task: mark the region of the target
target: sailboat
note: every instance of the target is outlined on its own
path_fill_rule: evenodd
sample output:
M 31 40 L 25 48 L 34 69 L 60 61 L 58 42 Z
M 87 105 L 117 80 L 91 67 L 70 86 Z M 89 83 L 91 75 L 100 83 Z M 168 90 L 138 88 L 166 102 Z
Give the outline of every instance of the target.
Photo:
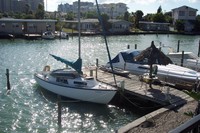
M 82 68 L 81 50 L 80 35 L 80 0 L 78 0 L 78 18 L 79 24 L 78 22 L 79 34 L 79 56 L 78 58 L 75 62 L 69 61 L 63 58 L 50 54 L 50 55 L 58 61 L 59 61 L 65 64 L 70 67 L 68 67 L 63 69 L 59 69 L 51 71 L 49 66 L 45 66 L 43 70 L 43 71 L 35 73 L 34 76 L 35 79 L 38 84 L 45 89 L 59 95 L 77 100 L 90 102 L 102 104 L 108 104 L 112 99 L 115 95 L 117 91 L 117 88 L 113 86 L 104 83 L 96 80 L 94 77 L 88 77 L 83 75 Z

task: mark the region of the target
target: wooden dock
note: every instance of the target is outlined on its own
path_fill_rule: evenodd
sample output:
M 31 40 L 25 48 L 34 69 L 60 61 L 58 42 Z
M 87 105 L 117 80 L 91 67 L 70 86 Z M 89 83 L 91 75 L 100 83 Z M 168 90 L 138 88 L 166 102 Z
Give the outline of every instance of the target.
M 155 103 L 161 104 L 162 105 L 166 105 L 175 104 L 182 101 L 182 102 L 191 97 L 190 97 L 182 91 L 169 86 L 166 86 L 162 84 L 160 85 L 152 85 L 152 90 L 147 83 L 142 82 L 139 80 L 139 76 L 130 74 L 129 77 L 124 77 L 116 75 L 115 76 L 117 83 L 118 86 L 121 86 L 122 81 L 124 81 L 123 88 L 124 88 L 124 92 L 131 94 L 133 97 L 136 96 L 140 98 L 145 100 L 149 100 Z M 113 74 L 108 72 L 103 71 L 99 69 L 97 69 L 97 77 L 98 80 L 105 82 L 112 85 L 115 85 Z M 94 70 L 93 73 L 96 77 L 95 73 L 96 73 Z M 91 74 L 91 71 L 90 72 Z M 87 74 L 88 76 L 88 73 Z

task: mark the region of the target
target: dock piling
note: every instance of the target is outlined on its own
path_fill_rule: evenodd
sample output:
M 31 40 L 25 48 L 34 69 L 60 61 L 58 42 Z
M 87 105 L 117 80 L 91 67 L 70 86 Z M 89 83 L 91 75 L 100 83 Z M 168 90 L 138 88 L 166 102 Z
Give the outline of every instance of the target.
M 200 39 L 199 41 L 199 45 L 198 54 L 198 58 L 200 55 Z
M 58 107 L 58 125 L 60 129 L 61 127 L 61 96 L 59 95 L 57 95 L 57 99 L 58 99 L 57 103 Z
M 96 59 L 96 80 L 97 78 L 97 74 L 98 66 L 99 62 L 98 64 L 98 59 Z
M 137 49 L 137 44 L 135 44 L 135 49 Z
M 177 52 L 179 52 L 180 40 L 178 40 Z
M 181 62 L 181 66 L 183 66 L 184 60 L 184 51 L 182 51 L 182 55 Z
M 7 81 L 7 91 L 10 91 L 11 88 L 10 85 L 9 73 L 9 69 L 6 69 L 6 73 Z

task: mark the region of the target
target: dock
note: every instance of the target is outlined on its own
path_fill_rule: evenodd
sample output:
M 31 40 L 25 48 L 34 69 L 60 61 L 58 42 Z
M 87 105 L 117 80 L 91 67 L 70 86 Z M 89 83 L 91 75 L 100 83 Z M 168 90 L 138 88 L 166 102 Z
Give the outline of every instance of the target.
M 169 110 L 174 108 L 179 107 L 185 104 L 189 101 L 193 101 L 193 99 L 182 91 L 175 88 L 174 87 L 163 84 L 164 83 L 157 85 L 153 84 L 151 89 L 149 86 L 149 84 L 145 83 L 140 80 L 138 75 L 134 75 L 130 74 L 129 77 L 126 77 L 115 75 L 115 77 L 117 84 L 122 92 L 130 94 L 131 97 L 137 97 L 140 99 L 147 100 L 161 105 L 160 107 L 153 111 L 145 115 L 122 127 L 115 132 L 120 133 L 129 132 L 132 128 L 136 127 L 145 122 Z M 103 71 L 99 69 L 96 69 L 96 75 L 95 75 L 98 80 L 106 83 L 111 85 L 115 85 L 113 74 L 108 72 Z M 89 75 L 90 73 L 91 75 L 91 69 L 90 71 Z
M 23 35 L 25 39 L 34 39 L 41 38 L 41 34 L 25 34 Z
M 182 91 L 177 89 L 173 87 L 168 86 L 164 84 L 158 85 L 152 85 L 152 88 L 149 87 L 149 84 L 146 83 L 139 80 L 139 76 L 137 75 L 135 75 L 129 74 L 129 77 L 122 77 L 124 76 L 115 75 L 117 86 L 124 92 L 129 94 L 134 97 L 135 96 L 140 98 L 144 100 L 149 100 L 155 103 L 160 104 L 164 106 L 170 105 L 171 104 L 175 104 L 182 101 L 187 101 L 186 99 L 190 98 L 190 96 L 189 96 Z M 113 76 L 113 74 L 108 72 L 103 71 L 99 69 L 97 69 L 97 78 L 98 80 L 114 86 L 115 84 Z M 121 87 L 121 83 L 123 83 L 123 87 Z

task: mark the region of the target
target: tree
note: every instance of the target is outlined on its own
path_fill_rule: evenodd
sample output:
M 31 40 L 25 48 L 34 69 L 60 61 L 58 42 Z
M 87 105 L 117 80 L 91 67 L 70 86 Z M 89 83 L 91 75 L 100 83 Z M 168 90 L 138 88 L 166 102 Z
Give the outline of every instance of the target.
M 86 12 L 84 16 L 86 17 L 84 18 L 98 18 L 97 15 L 98 17 L 97 12 L 93 11 L 89 11 L 87 12 Z
M 194 31 L 199 32 L 200 32 L 200 16 L 199 14 L 196 18 L 194 25 Z
M 157 10 L 157 14 L 162 13 L 162 9 L 160 5 L 159 8 Z
M 67 12 L 66 19 L 67 20 L 73 20 L 74 18 L 74 13 L 73 12 L 69 12 L 68 14 Z
M 38 19 L 44 19 L 45 11 L 44 10 L 44 6 L 41 4 L 39 4 L 35 14 L 35 18 Z
M 127 10 L 124 14 L 124 20 L 128 21 L 129 19 L 129 17 L 130 15 L 128 11 Z
M 149 22 L 153 21 L 153 18 L 154 14 L 148 14 L 143 17 L 144 21 L 149 21 Z
M 109 18 L 109 16 L 108 15 L 104 13 L 105 14 L 101 14 L 102 22 L 104 26 L 105 30 L 104 28 L 105 31 L 109 31 L 109 30 L 111 27 L 111 23 L 108 22 Z
M 156 13 L 158 14 L 154 14 L 152 20 L 153 18 L 153 22 L 160 22 L 161 23 L 166 22 L 165 17 L 163 14 L 164 13 Z
M 133 12 L 132 14 L 134 18 L 134 23 L 136 28 L 139 28 L 139 21 L 141 21 L 144 14 L 143 13 L 141 10 L 137 10 L 134 14 Z
M 30 5 L 28 4 L 26 4 L 25 7 L 24 12 L 25 14 L 29 14 L 30 9 Z
M 181 32 L 179 31 L 184 31 L 185 27 L 184 25 L 184 21 L 182 20 L 177 20 L 175 23 L 175 27 L 177 30 L 177 31 Z

